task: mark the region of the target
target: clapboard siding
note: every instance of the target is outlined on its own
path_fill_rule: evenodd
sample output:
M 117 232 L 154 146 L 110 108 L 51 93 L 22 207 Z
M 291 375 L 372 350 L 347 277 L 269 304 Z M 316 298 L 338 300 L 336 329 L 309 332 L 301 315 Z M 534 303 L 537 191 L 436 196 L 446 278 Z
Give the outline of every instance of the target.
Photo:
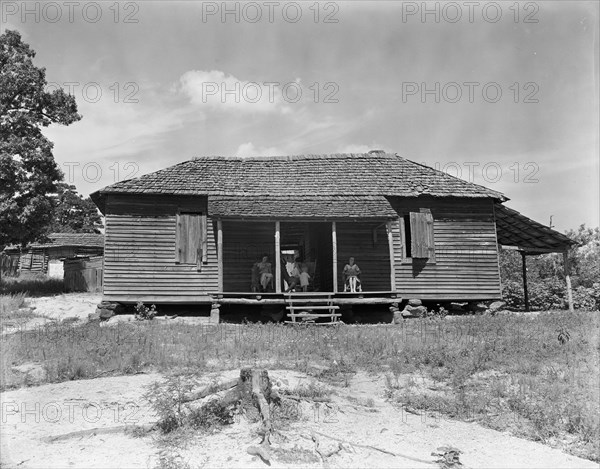
M 391 287 L 390 268 L 390 255 L 386 225 L 379 222 L 342 223 L 338 222 L 337 225 L 338 291 L 343 291 L 343 269 L 350 257 L 354 257 L 356 263 L 361 270 L 361 279 L 363 291 L 390 291 Z
M 435 262 L 415 259 L 403 259 L 403 249 L 399 219 L 392 222 L 396 288 L 404 298 L 417 298 L 433 300 L 455 299 L 460 300 L 492 299 L 501 297 L 495 222 L 493 214 L 492 200 L 457 199 L 443 200 L 431 198 L 413 199 L 391 198 L 390 202 L 400 216 L 412 211 L 418 211 L 423 208 L 430 208 L 434 221 Z
M 388 198 L 400 218 L 392 221 L 394 277 L 396 289 L 404 298 L 473 300 L 500 298 L 500 284 L 495 223 L 491 200 L 420 198 Z M 198 265 L 176 263 L 177 214 L 181 212 L 206 213 L 207 203 L 205 197 L 120 196 L 110 195 L 107 200 L 104 278 L 104 296 L 113 300 L 134 301 L 205 301 L 208 294 L 218 291 L 218 270 L 216 236 L 216 220 L 207 219 L 207 262 Z M 337 220 L 338 290 L 343 291 L 342 271 L 349 257 L 354 256 L 362 271 L 364 291 L 389 291 L 391 287 L 390 255 L 386 225 L 380 222 L 348 222 Z M 274 240 L 275 221 L 223 220 L 223 291 L 228 292 L 249 292 L 251 288 L 251 267 L 263 255 L 268 254 L 275 274 Z M 281 222 L 281 245 L 303 245 L 306 260 L 316 261 L 320 269 L 316 275 L 321 290 L 332 290 L 331 222 Z M 412 212 L 423 212 L 424 208 L 430 210 L 433 221 L 433 241 L 436 254 L 428 259 L 404 259 L 400 225 L 402 216 Z
M 104 296 L 113 300 L 134 301 L 191 301 L 203 299 L 209 293 L 217 291 L 218 285 L 218 265 L 214 223 L 209 219 L 207 225 L 207 262 L 197 265 L 177 263 L 176 248 L 177 212 L 191 212 L 206 213 L 206 199 L 198 197 L 118 196 L 109 196 L 107 203 L 104 272 Z
M 254 263 L 261 260 L 263 255 L 267 255 L 272 265 L 272 272 L 275 277 L 275 240 L 275 222 L 251 222 L 229 221 L 224 220 L 222 224 L 223 234 L 223 291 L 228 292 L 251 292 L 251 270 Z

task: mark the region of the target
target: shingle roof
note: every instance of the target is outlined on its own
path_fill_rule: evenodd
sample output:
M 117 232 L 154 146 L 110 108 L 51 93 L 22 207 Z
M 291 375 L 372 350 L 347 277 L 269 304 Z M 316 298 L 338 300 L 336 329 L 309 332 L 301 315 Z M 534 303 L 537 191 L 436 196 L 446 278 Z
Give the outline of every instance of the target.
M 315 197 L 315 195 L 287 197 L 259 196 L 217 196 L 208 197 L 208 215 L 222 217 L 267 218 L 275 217 L 282 218 L 350 218 L 396 218 L 397 214 L 384 196 L 329 196 Z
M 208 195 L 253 196 L 266 195 L 286 197 L 311 195 L 318 196 L 402 196 L 411 197 L 425 195 L 441 197 L 479 197 L 507 200 L 501 193 L 460 179 L 393 154 L 379 152 L 363 154 L 344 154 L 273 157 L 234 158 L 217 156 L 199 157 L 137 178 L 116 183 L 90 195 L 98 205 L 103 205 L 104 195 L 114 193 L 145 194 Z
M 100 247 L 104 247 L 104 235 L 91 233 L 52 233 L 48 235 L 49 241 L 46 243 L 32 244 L 33 247 L 37 247 L 42 246 L 46 247 L 50 246 L 54 247 L 65 246 L 77 246 Z
M 547 252 L 559 252 L 568 250 L 571 246 L 577 243 L 569 238 L 565 235 L 535 221 L 528 218 L 517 211 L 500 204 L 495 204 L 495 215 L 497 230 L 497 238 L 499 244 L 507 246 L 513 246 L 517 247 L 521 250 L 531 254 Z
M 86 233 L 51 233 L 47 236 L 48 240 L 47 242 L 37 242 L 29 244 L 26 248 L 69 247 L 73 247 L 77 246 L 88 247 L 93 247 L 104 248 L 104 235 L 100 234 Z M 15 245 L 10 245 L 5 248 L 6 251 L 17 250 L 20 248 Z

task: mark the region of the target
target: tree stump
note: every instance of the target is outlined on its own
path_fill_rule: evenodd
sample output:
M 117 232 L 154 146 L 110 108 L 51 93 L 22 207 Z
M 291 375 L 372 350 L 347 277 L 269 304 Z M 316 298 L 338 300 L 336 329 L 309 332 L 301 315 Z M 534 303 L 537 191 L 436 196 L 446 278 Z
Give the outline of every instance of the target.
M 249 368 L 245 368 L 240 371 L 238 389 L 240 394 L 242 409 L 247 413 L 257 408 L 262 423 L 259 432 L 262 438 L 261 443 L 257 446 L 251 446 L 246 450 L 250 454 L 259 456 L 265 461 L 271 461 L 270 436 L 273 429 L 270 415 L 271 387 L 270 379 L 266 370 L 257 370 Z

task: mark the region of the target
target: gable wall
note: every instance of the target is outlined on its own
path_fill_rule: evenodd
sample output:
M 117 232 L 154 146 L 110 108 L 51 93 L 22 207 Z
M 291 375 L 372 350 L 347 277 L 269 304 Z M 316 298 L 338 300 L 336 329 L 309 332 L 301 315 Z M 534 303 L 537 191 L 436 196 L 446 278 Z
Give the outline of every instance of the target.
M 190 302 L 199 301 L 206 297 L 206 293 L 218 291 L 218 272 L 215 228 L 210 220 L 207 224 L 207 264 L 201 265 L 200 272 L 195 265 L 176 264 L 176 215 L 178 211 L 196 211 L 206 213 L 206 197 L 124 196 L 109 195 L 106 206 L 106 221 L 104 275 L 104 299 L 118 301 L 171 302 Z

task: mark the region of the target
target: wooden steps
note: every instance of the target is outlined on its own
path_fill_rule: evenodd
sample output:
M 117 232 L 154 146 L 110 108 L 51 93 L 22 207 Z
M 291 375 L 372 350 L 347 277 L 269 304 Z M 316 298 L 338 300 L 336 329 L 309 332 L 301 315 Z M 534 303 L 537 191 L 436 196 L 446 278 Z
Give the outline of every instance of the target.
M 292 324 L 304 324 L 327 325 L 338 324 L 342 314 L 338 312 L 339 306 L 333 304 L 333 294 L 321 292 L 293 293 L 289 292 L 284 295 L 286 303 L 287 317 L 292 319 L 284 322 Z M 315 321 L 318 319 L 326 319 L 327 317 L 331 321 L 319 322 Z
M 340 313 L 336 313 L 330 314 L 332 313 L 323 314 L 306 312 L 304 313 L 290 313 L 286 316 L 290 317 L 303 318 L 307 317 L 311 318 L 324 317 L 331 317 L 333 316 L 337 317 L 341 317 L 343 315 Z

